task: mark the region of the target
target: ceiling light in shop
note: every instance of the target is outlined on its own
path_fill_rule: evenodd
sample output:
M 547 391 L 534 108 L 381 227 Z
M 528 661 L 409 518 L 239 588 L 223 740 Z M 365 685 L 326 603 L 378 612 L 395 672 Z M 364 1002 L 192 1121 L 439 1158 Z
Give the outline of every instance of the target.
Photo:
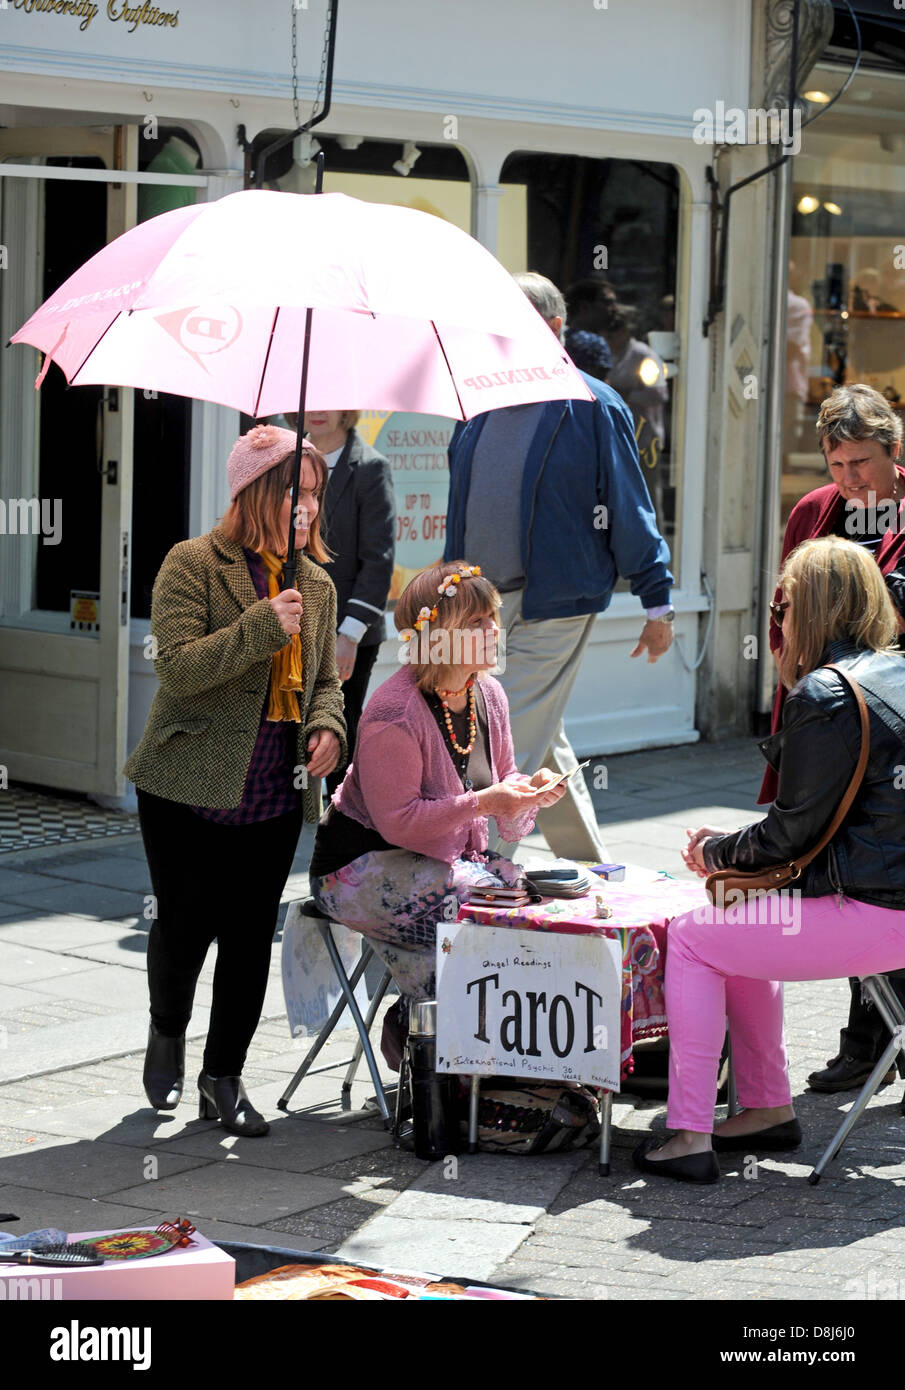
M 645 357 L 639 365 L 638 372 L 643 384 L 649 387 L 655 385 L 659 379 L 661 374 L 659 365 L 652 357 Z
M 798 211 L 803 214 L 807 215 L 816 211 L 820 204 L 820 200 L 812 195 L 803 195 L 798 201 L 796 205 Z
M 825 210 L 833 215 L 838 216 L 842 215 L 842 209 L 837 203 L 833 202 L 825 201 L 822 205 Z
M 805 99 L 816 104 L 827 104 L 831 99 L 829 94 L 820 90 L 809 90 L 803 94 Z

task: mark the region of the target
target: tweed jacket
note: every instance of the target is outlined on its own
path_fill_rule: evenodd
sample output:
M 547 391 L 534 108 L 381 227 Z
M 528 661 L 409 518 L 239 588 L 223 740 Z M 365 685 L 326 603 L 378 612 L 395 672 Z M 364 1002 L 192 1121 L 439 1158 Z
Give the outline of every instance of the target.
M 140 743 L 124 767 L 125 775 L 140 789 L 160 797 L 203 808 L 235 808 L 240 804 L 270 679 L 272 654 L 288 641 L 268 599 L 258 599 L 243 550 L 217 527 L 204 536 L 178 543 L 165 557 L 153 588 L 151 624 L 155 669 L 160 683 Z M 306 763 L 308 737 L 319 728 L 336 733 L 346 757 L 342 691 L 335 664 L 335 589 L 324 571 L 305 554 L 298 554 L 296 585 L 303 599 L 301 634 L 303 669 L 296 762 Z M 317 821 L 321 812 L 320 779 L 312 779 L 303 794 L 305 821 Z
M 337 627 L 347 616 L 369 624 L 358 645 L 363 647 L 377 645 L 386 638 L 384 613 L 393 575 L 396 526 L 396 505 L 390 464 L 385 457 L 365 443 L 354 429 L 349 431 L 345 446 L 332 471 L 325 491 L 320 533 L 335 557 L 326 567 L 337 591 Z

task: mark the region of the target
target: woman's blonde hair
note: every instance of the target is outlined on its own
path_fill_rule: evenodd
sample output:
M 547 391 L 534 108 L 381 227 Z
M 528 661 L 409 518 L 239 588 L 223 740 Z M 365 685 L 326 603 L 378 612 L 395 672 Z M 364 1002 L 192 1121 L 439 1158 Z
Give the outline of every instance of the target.
M 230 539 L 253 551 L 269 550 L 278 555 L 286 554 L 288 536 L 281 522 L 281 513 L 286 493 L 293 481 L 294 453 L 290 453 L 242 489 L 231 503 L 221 522 L 221 528 Z M 302 446 L 302 458 L 309 458 L 315 471 L 318 513 L 310 524 L 304 550 L 320 563 L 328 563 L 333 557 L 323 542 L 320 531 L 323 497 L 329 475 L 324 457 L 307 439 Z
M 397 631 L 409 634 L 409 662 L 420 690 L 431 691 L 448 683 L 449 665 L 433 660 L 419 660 L 419 656 L 432 655 L 430 638 L 439 632 L 464 632 L 474 620 L 490 614 L 497 619 L 501 602 L 500 594 L 492 583 L 481 575 L 462 578 L 452 596 L 440 595 L 439 590 L 442 580 L 469 567 L 467 561 L 458 560 L 439 564 L 423 571 L 412 579 L 398 599 L 394 615 Z M 414 625 L 422 608 L 437 609 L 437 616 L 418 631 Z M 433 652 L 448 644 L 433 642 Z
M 878 564 L 865 549 L 841 537 L 830 536 L 804 541 L 788 556 L 778 581 L 784 598 L 791 602 L 782 627 L 783 645 L 778 658 L 781 681 L 788 688 L 819 665 L 831 641 L 846 640 L 861 648 L 879 651 L 889 648 L 897 633 L 896 613 Z

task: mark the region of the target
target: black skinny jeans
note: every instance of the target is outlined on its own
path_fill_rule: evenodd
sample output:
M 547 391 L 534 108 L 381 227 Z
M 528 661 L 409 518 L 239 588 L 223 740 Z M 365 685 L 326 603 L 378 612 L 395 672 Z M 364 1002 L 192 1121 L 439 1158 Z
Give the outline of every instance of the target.
M 216 938 L 218 945 L 209 1028 L 203 1062 L 205 1072 L 216 1077 L 241 1075 L 247 1052 L 261 1015 L 269 971 L 271 946 L 280 898 L 292 864 L 303 821 L 303 807 L 284 816 L 244 825 L 221 825 L 200 817 L 185 805 L 137 791 L 140 822 L 157 910 L 149 935 L 147 962 L 152 1022 L 164 1036 L 181 1036 L 189 1023 L 197 980 L 210 944 Z

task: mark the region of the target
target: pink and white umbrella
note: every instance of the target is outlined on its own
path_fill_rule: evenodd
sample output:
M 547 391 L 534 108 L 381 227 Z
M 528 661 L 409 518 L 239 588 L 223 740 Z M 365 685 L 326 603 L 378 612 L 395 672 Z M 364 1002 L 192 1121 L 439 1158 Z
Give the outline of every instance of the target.
M 103 383 L 154 389 L 221 403 L 258 418 L 298 408 L 306 312 L 312 310 L 306 408 L 404 410 L 464 419 L 491 408 L 567 397 L 593 398 L 560 344 L 498 261 L 472 237 L 437 217 L 407 208 L 363 202 L 338 193 L 309 196 L 249 190 L 162 214 L 125 233 L 85 263 L 26 322 L 11 341 L 31 344 L 47 354 L 40 380 L 52 359 L 71 385 Z
M 367 203 L 339 194 L 308 196 L 254 190 L 162 214 L 125 233 L 86 262 L 12 337 L 46 352 L 37 388 L 54 360 L 71 384 L 118 384 L 179 394 L 232 406 L 253 417 L 310 409 L 404 410 L 464 419 L 491 408 L 570 397 L 594 399 L 555 337 L 501 265 L 476 240 L 439 218 L 407 208 Z M 296 447 L 284 588 L 292 574 L 301 459 L 301 432 Z M 318 190 L 324 165 L 318 155 Z

